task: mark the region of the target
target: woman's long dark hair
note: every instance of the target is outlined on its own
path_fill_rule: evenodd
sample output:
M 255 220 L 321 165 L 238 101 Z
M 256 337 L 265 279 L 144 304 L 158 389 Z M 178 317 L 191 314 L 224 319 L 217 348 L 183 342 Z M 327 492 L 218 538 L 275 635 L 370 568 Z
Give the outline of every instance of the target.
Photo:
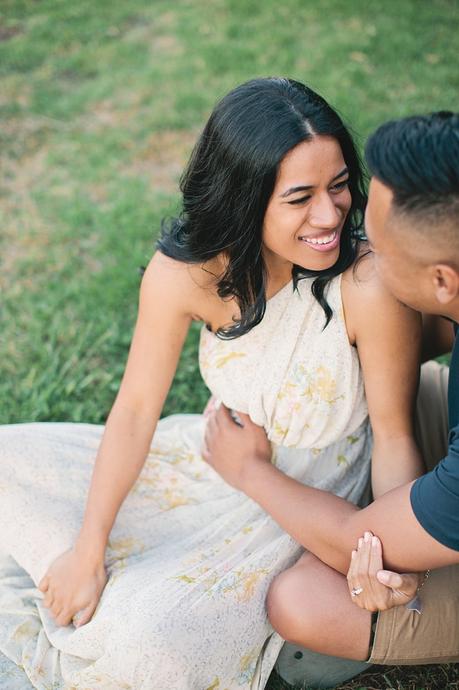
M 331 268 L 321 271 L 310 271 L 295 265 L 291 271 L 295 288 L 301 278 L 316 276 L 311 288 L 314 296 L 324 309 L 326 326 L 333 313 L 325 297 L 326 287 L 331 279 L 348 268 L 356 258 L 366 199 L 360 160 L 351 136 L 339 116 L 323 98 L 301 83 L 287 78 L 258 78 L 238 86 L 216 105 L 195 147 L 180 183 L 183 199 L 181 216 L 163 223 L 161 236 L 157 246 L 167 256 L 188 263 L 205 262 L 221 253 L 227 258 L 227 267 L 217 284 L 218 295 L 223 299 L 235 297 L 242 315 L 231 327 L 219 329 L 218 335 L 223 338 L 233 338 L 245 334 L 262 320 L 266 306 L 266 269 L 262 253 L 262 231 L 265 212 L 274 188 L 280 164 L 285 155 L 298 144 L 319 135 L 332 136 L 339 142 L 349 173 L 349 185 L 352 203 L 341 234 L 340 256 Z

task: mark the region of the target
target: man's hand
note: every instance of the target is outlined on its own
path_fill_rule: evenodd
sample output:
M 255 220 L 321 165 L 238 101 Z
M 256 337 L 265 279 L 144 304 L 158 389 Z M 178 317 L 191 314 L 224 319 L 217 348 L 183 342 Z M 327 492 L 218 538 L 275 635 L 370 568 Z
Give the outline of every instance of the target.
M 255 463 L 265 463 L 271 460 L 272 452 L 270 443 L 263 428 L 254 424 L 250 419 L 248 415 L 238 412 L 237 417 L 240 422 L 235 421 L 229 409 L 221 403 L 219 408 L 209 415 L 207 423 L 202 454 L 204 459 L 218 472 L 227 483 L 240 490 L 244 491 L 244 484 L 247 480 L 251 469 Z
M 202 414 L 205 419 L 208 419 L 210 415 L 214 413 L 216 409 L 216 398 L 212 395 L 207 402 Z
M 349 588 L 353 602 L 362 608 L 372 611 L 382 611 L 397 606 L 404 605 L 411 601 L 416 595 L 417 590 L 424 578 L 422 573 L 399 574 L 394 572 L 383 570 L 382 549 L 380 540 L 367 531 L 363 538 L 359 539 L 357 550 L 353 551 L 351 563 L 347 576 Z

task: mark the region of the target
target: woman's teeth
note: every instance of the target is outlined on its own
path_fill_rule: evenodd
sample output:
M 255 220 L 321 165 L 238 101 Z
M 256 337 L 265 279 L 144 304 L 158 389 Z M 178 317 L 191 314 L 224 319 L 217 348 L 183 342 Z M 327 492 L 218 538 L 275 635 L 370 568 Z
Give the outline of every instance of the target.
M 300 237 L 299 239 L 306 242 L 306 243 L 315 245 L 320 244 L 318 245 L 328 244 L 332 242 L 336 239 L 337 231 L 335 231 L 328 235 L 317 238 Z

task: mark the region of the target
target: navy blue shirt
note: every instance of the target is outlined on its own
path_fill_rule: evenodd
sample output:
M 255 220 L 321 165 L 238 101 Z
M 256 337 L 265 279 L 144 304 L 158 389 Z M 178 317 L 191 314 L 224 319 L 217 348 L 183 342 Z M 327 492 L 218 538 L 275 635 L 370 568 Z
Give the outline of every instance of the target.
M 456 337 L 450 365 L 448 396 L 449 427 L 448 450 L 447 456 L 430 472 L 416 480 L 411 490 L 411 505 L 416 517 L 424 529 L 439 542 L 446 546 L 459 551 L 459 337 L 456 325 Z

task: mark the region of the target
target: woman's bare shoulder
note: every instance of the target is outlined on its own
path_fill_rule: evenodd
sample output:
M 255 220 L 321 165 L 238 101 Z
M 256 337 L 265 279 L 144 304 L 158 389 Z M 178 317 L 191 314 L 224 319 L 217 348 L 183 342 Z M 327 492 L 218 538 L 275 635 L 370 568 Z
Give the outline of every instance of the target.
M 376 306 L 399 301 L 390 293 L 381 279 L 375 267 L 375 256 L 368 247 L 367 243 L 362 243 L 358 256 L 354 263 L 343 273 L 343 299 L 346 294 L 348 300 L 352 302 L 357 302 L 356 306 L 365 309 L 372 305 Z
M 374 255 L 370 250 L 367 242 L 361 242 L 358 255 L 355 261 L 343 274 L 343 281 L 356 289 L 362 289 L 365 285 L 369 283 L 376 286 L 381 284 L 375 269 Z
M 364 247 L 360 255 L 352 266 L 347 269 L 343 275 L 342 294 L 343 304 L 350 341 L 354 344 L 362 333 L 372 333 L 377 334 L 382 327 L 387 328 L 392 323 L 401 327 L 410 327 L 418 321 L 418 315 L 395 297 L 384 284 L 375 267 L 375 258 L 373 253 Z
M 158 250 L 151 259 L 144 273 L 142 284 L 142 291 L 151 292 L 161 291 L 165 302 L 178 301 L 186 312 L 193 316 L 199 313 L 202 305 L 211 297 L 215 298 L 218 279 L 221 268 L 220 263 L 216 260 L 198 264 L 191 264 L 180 261 L 167 256 Z

